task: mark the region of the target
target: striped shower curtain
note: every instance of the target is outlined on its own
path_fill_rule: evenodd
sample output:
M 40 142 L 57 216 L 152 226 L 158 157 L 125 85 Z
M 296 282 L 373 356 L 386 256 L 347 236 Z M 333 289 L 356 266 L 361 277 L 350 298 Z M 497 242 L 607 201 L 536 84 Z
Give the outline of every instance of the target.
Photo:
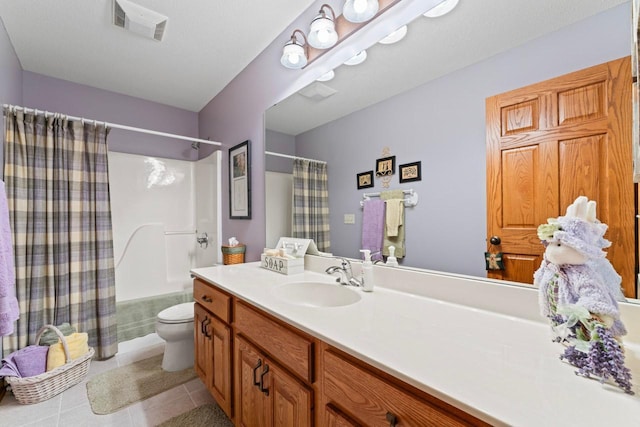
M 293 188 L 292 237 L 313 239 L 320 251 L 330 252 L 330 236 L 327 164 L 320 162 L 304 159 L 295 159 L 293 170 Z
M 98 358 L 110 357 L 117 352 L 114 262 L 108 176 L 106 130 L 104 125 L 69 120 L 64 116 L 26 113 L 10 107 L 4 109 L 5 136 L 4 149 L 4 173 L 14 246 L 16 273 L 16 292 L 20 308 L 20 317 L 16 324 L 14 335 L 3 337 L 3 351 L 4 355 L 33 343 L 38 329 L 45 324 L 61 324 L 67 321 L 78 330 L 89 334 L 89 345 L 94 347 Z

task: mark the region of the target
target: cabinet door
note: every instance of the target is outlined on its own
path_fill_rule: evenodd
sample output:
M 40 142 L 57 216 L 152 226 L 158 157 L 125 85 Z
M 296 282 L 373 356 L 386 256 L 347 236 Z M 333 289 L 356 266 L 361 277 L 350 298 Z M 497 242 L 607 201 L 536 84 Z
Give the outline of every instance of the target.
M 260 390 L 259 386 L 255 384 L 260 378 L 266 366 L 266 361 L 263 355 L 246 342 L 240 338 L 236 337 L 234 342 L 235 352 L 235 390 L 236 396 L 235 400 L 236 404 L 235 412 L 236 416 L 236 425 L 244 427 L 270 427 L 271 425 L 269 414 L 270 410 L 269 405 L 271 401 L 269 397 Z
M 312 391 L 273 362 L 267 361 L 269 368 L 268 374 L 266 376 L 266 386 L 269 390 L 269 395 L 273 398 L 272 407 L 272 414 L 273 426 L 278 427 L 310 427 L 312 423 Z
M 327 427 L 361 427 L 361 425 L 353 421 L 343 414 L 332 405 L 326 405 L 324 415 L 324 425 Z
M 231 331 L 229 327 L 213 316 L 206 332 L 211 345 L 210 347 L 213 363 L 211 377 L 211 381 L 209 389 L 216 401 L 226 414 L 231 418 L 231 404 L 232 400 L 231 389 Z
M 194 338 L 195 352 L 194 369 L 207 388 L 211 389 L 211 375 L 213 370 L 212 366 L 213 362 L 211 351 L 210 341 L 205 332 L 205 328 L 212 316 L 201 306 L 197 302 L 194 306 Z

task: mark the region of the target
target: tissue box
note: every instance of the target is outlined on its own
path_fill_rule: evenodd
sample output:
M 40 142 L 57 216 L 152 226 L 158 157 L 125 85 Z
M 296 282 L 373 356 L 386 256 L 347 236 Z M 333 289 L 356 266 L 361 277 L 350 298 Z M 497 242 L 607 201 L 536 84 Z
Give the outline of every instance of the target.
M 300 258 L 290 259 L 273 256 L 262 254 L 261 257 L 261 267 L 276 272 L 287 275 L 292 274 L 296 274 L 304 272 L 304 258 Z

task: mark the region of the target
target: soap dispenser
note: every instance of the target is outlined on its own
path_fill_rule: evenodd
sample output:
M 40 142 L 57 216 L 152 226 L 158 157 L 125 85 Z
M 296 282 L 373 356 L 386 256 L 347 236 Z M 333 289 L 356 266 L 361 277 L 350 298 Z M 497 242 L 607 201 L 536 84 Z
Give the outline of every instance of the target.
M 363 291 L 369 292 L 373 291 L 374 286 L 374 282 L 373 267 L 371 260 L 371 251 L 367 249 L 360 250 L 364 255 L 364 260 L 362 264 L 363 284 Z
M 396 258 L 395 255 L 395 246 L 389 246 L 389 255 L 385 264 L 386 266 L 397 267 L 398 267 L 398 263 Z

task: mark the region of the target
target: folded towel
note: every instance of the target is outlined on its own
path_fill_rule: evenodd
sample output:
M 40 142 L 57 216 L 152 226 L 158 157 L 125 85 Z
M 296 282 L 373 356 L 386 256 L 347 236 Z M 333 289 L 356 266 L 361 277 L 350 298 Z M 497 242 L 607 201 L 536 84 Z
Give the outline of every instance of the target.
M 41 345 L 50 346 L 59 342 L 60 339 L 54 330 L 48 329 L 41 336 L 39 344 Z M 76 332 L 76 329 L 68 323 L 64 323 L 56 326 L 57 328 L 63 335 L 68 336 Z
M 405 237 L 404 214 L 404 194 L 402 190 L 392 190 L 381 192 L 380 198 L 386 202 L 387 217 L 388 219 L 390 209 L 394 211 L 397 216 L 397 232 L 393 235 L 389 235 L 389 227 L 385 226 L 383 242 L 383 255 L 389 256 L 389 246 L 395 246 L 395 258 L 403 258 L 405 255 Z
M 89 351 L 88 346 L 88 333 L 74 333 L 65 338 L 69 351 L 71 359 L 75 359 L 84 355 Z M 49 371 L 65 364 L 66 362 L 66 357 L 64 351 L 63 344 L 60 342 L 49 347 L 47 358 L 47 371 Z
M 4 182 L 0 180 L 0 336 L 9 335 L 13 333 L 15 320 L 19 319 L 19 309 L 16 297 L 15 284 L 15 264 L 13 250 L 13 240 L 10 226 L 8 205 L 5 191 Z
M 22 377 L 29 377 L 41 374 L 46 372 L 47 358 L 49 347 L 47 346 L 31 345 L 17 351 L 14 358 L 15 362 Z
M 5 357 L 5 358 L 1 360 L 0 373 L 0 377 L 7 377 L 11 376 L 16 377 L 21 377 L 20 373 L 14 359 L 16 352 L 13 352 Z
M 0 376 L 30 377 L 44 373 L 46 369 L 48 346 L 31 345 L 10 354 L 2 361 L 2 368 L 0 368 Z
M 371 258 L 373 261 L 378 260 L 382 260 L 382 248 L 384 231 L 385 201 L 378 199 L 364 200 L 363 210 L 362 233 L 362 249 L 369 249 L 371 252 Z

